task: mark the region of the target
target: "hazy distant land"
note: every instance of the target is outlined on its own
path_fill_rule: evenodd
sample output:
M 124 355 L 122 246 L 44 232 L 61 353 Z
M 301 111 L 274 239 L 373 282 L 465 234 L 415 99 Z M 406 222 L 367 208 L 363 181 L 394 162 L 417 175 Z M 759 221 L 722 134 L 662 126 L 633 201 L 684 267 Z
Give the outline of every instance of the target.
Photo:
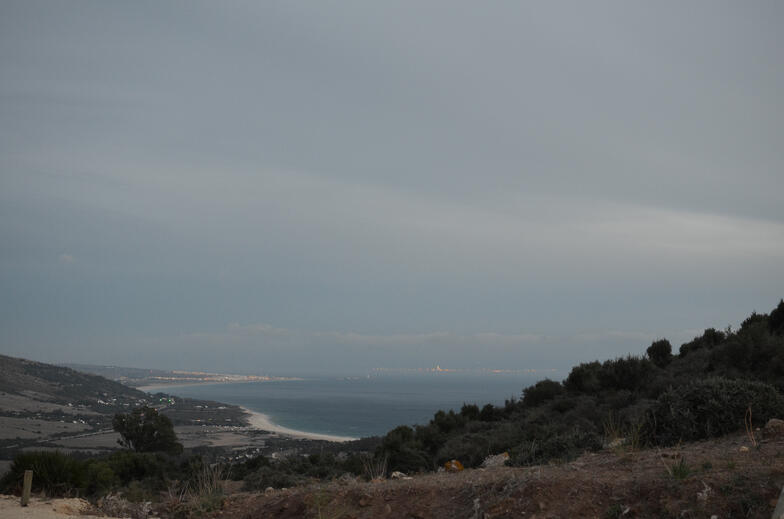
M 83 364 L 63 364 L 65 366 L 81 372 L 95 374 L 143 391 L 147 391 L 174 386 L 197 384 L 255 382 L 290 380 L 298 380 L 297 378 L 262 375 L 250 375 L 226 373 L 217 373 L 198 371 L 174 370 L 163 370 L 140 368 L 132 368 L 116 366 L 106 366 Z

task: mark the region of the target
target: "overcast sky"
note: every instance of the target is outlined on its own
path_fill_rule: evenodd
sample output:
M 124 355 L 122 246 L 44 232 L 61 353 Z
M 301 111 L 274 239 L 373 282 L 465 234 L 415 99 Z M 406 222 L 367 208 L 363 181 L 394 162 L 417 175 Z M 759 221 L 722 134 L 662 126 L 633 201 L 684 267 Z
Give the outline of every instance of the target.
M 44 361 L 261 372 L 360 371 L 375 367 L 568 367 L 579 361 L 643 352 L 653 339 L 667 336 L 676 347 L 707 327 L 735 326 L 753 310 L 769 312 L 784 295 L 784 7 L 781 2 L 330 2 L 78 2 L 22 2 L 0 2 L 0 352 Z

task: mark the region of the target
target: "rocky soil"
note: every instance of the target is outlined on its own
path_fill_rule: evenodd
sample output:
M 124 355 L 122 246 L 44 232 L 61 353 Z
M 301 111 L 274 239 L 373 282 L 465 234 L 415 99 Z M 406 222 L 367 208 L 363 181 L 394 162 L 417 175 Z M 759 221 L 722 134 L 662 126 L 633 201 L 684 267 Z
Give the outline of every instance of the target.
M 621 518 L 673 517 L 694 518 L 770 518 L 784 483 L 784 438 L 761 439 L 755 447 L 748 435 L 739 435 L 712 441 L 700 442 L 667 449 L 637 450 L 622 448 L 587 454 L 571 463 L 521 468 L 504 467 L 422 475 L 406 480 L 387 480 L 367 483 L 351 480 L 252 494 L 233 494 L 213 517 L 245 519 L 268 517 L 292 518 L 373 518 L 378 517 L 439 518 L 443 517 L 470 518 Z

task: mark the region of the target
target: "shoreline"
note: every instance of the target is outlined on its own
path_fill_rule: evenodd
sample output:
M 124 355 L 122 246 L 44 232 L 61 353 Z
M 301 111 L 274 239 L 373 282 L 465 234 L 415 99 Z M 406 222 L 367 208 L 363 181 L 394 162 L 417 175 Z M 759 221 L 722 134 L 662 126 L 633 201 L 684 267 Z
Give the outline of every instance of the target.
M 247 416 L 247 420 L 250 428 L 275 433 L 284 436 L 301 439 L 318 440 L 342 443 L 359 439 L 355 437 L 343 436 L 326 434 L 297 430 L 282 426 L 273 422 L 268 415 L 238 405 L 237 407 L 241 409 Z M 209 382 L 197 382 L 181 384 L 155 385 L 142 386 L 135 388 L 147 393 L 152 394 L 156 392 L 163 392 L 162 389 L 167 388 L 222 384 L 231 383 L 250 383 L 256 381 L 246 381 L 232 382 L 213 381 Z
M 268 415 L 254 411 L 242 406 L 237 406 L 241 409 L 248 415 L 248 421 L 251 428 L 262 430 L 294 438 L 314 440 L 320 440 L 340 443 L 357 440 L 358 438 L 352 437 L 315 433 L 288 428 L 277 424 L 271 421 Z

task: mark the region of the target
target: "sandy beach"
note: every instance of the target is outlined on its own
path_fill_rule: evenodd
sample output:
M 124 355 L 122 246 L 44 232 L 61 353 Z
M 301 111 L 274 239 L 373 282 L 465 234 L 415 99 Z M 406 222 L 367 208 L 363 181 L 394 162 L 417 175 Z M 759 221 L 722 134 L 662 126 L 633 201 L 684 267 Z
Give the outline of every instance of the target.
M 271 421 L 268 415 L 248 409 L 238 405 L 248 416 L 248 420 L 251 428 L 262 430 L 294 438 L 340 442 L 352 441 L 359 438 L 352 437 L 323 434 L 297 430 L 285 427 L 277 424 Z M 199 385 L 211 385 L 224 384 L 227 382 L 197 382 L 193 383 L 141 386 L 136 389 L 150 393 L 183 387 Z
M 241 407 L 249 415 L 248 419 L 251 427 L 258 429 L 296 438 L 331 441 L 334 442 L 345 442 L 355 440 L 358 438 L 351 437 L 322 434 L 296 430 L 281 426 L 271 421 L 267 415 Z

